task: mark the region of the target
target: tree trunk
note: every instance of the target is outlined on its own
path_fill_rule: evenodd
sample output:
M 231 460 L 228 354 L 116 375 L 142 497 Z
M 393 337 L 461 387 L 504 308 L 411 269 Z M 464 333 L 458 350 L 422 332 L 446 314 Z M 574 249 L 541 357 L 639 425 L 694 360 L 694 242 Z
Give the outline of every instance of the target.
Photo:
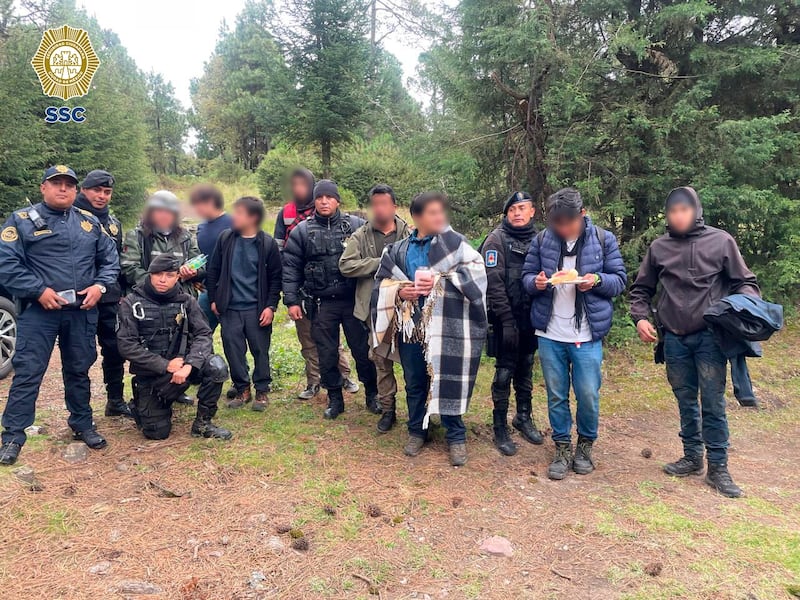
M 330 178 L 331 174 L 331 148 L 332 144 L 330 139 L 323 139 L 321 142 L 321 152 L 323 175 L 324 178 Z

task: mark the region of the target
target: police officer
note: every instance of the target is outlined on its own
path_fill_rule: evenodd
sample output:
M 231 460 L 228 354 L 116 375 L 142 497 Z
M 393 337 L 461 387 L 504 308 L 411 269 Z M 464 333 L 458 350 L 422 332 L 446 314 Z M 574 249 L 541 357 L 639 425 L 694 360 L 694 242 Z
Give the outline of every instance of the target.
M 377 377 L 375 365 L 368 358 L 368 334 L 365 324 L 354 316 L 356 280 L 343 276 L 339 269 L 339 260 L 352 233 L 365 223 L 361 218 L 342 214 L 339 209 L 340 197 L 336 182 L 321 179 L 314 188 L 315 212 L 313 216 L 297 225 L 291 233 L 283 251 L 283 281 L 284 301 L 289 308 L 289 315 L 292 320 L 310 319 L 313 323 L 312 336 L 318 350 L 322 385 L 328 392 L 328 406 L 323 416 L 328 419 L 335 419 L 344 410 L 343 379 L 338 367 L 339 329 L 341 324 L 355 361 L 359 379 L 364 383 L 367 407 L 371 412 L 380 413 L 377 398 Z
M 198 437 L 228 439 L 232 437 L 231 432 L 212 423 L 211 419 L 216 413 L 223 384 L 228 378 L 228 369 L 224 360 L 213 353 L 212 332 L 197 300 L 183 290 L 180 284 L 180 261 L 167 253 L 154 258 L 149 264 L 147 277 L 121 302 L 119 314 L 118 344 L 120 352 L 130 363 L 130 370 L 135 376 L 133 381 L 134 393 L 132 411 L 137 424 L 147 439 L 165 440 L 171 432 L 172 404 L 184 395 L 191 384 L 199 384 L 197 413 L 191 429 L 192 435 Z
M 514 192 L 504 204 L 502 224 L 489 234 L 483 245 L 484 260 L 487 272 L 487 300 L 489 321 L 492 327 L 489 346 L 490 355 L 496 356 L 495 376 L 492 385 L 494 443 L 501 453 L 509 456 L 517 453 L 517 447 L 510 438 L 507 426 L 507 417 L 512 381 L 515 388 L 517 411 L 512 424 L 529 443 L 542 444 L 544 439 L 532 420 L 532 369 L 537 342 L 530 320 L 530 298 L 522 287 L 521 274 L 525 258 L 536 231 L 533 222 L 535 211 L 531 196 L 525 192 Z
M 103 377 L 107 395 L 105 416 L 120 416 L 132 418 L 130 410 L 123 397 L 124 360 L 117 349 L 116 326 L 118 307 L 124 283 L 124 276 L 120 275 L 117 281 L 110 285 L 98 304 L 98 316 L 97 339 L 101 349 Z M 76 197 L 75 206 L 80 210 L 97 218 L 104 232 L 113 239 L 119 256 L 122 250 L 122 239 L 123 233 L 121 223 L 109 210 L 109 204 L 111 200 L 115 181 L 111 173 L 100 169 L 89 171 L 81 184 L 81 190 Z
M 66 405 L 70 413 L 68 421 L 76 440 L 81 440 L 94 450 L 104 448 L 108 442 L 95 430 L 90 403 L 89 369 L 96 359 L 95 337 L 98 320 L 97 304 L 119 276 L 119 261 L 113 240 L 104 233 L 98 220 L 74 207 L 78 180 L 73 170 L 63 164 L 46 169 L 40 187 L 44 202 L 13 212 L 0 232 L 0 284 L 27 306 L 19 317 L 17 345 L 13 363 L 15 371 L 2 421 L 3 428 L 0 464 L 13 465 L 26 439 L 25 428 L 34 423 L 35 402 L 57 338 L 60 346 Z

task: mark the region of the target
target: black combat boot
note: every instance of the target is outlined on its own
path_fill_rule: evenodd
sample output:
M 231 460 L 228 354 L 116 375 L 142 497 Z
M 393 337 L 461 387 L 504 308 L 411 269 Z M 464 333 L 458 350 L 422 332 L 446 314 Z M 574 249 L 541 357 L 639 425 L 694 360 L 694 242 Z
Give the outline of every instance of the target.
M 555 480 L 562 480 L 567 474 L 573 462 L 573 455 L 572 444 L 569 442 L 555 442 L 555 454 L 553 460 L 548 468 L 548 478 Z
M 543 437 L 541 432 L 536 427 L 534 423 L 529 410 L 526 412 L 518 412 L 513 419 L 512 422 L 513 427 L 519 431 L 523 438 L 532 444 L 539 445 L 543 444 Z
M 118 416 L 132 419 L 133 415 L 129 406 L 123 399 L 113 399 L 109 398 L 105 408 L 105 416 L 109 417 Z
M 507 412 L 500 410 L 493 410 L 493 421 L 494 443 L 498 450 L 505 456 L 514 456 L 517 452 L 517 445 L 510 439 L 507 423 Z
M 328 405 L 324 412 L 324 418 L 331 420 L 336 419 L 344 410 L 344 400 L 341 387 L 334 389 L 328 389 Z
M 10 466 L 16 463 L 21 449 L 21 445 L 15 442 L 5 442 L 0 447 L 0 465 Z
M 665 464 L 662 469 L 666 474 L 679 477 L 684 477 L 690 475 L 702 475 L 704 470 L 703 465 L 703 458 L 701 454 L 697 456 L 685 456 L 674 462 Z
M 374 414 L 381 414 L 382 412 L 381 408 L 378 401 L 378 394 L 377 389 L 366 389 L 365 394 L 365 405 L 368 411 Z
M 107 445 L 107 441 L 94 427 L 80 432 L 73 431 L 73 440 L 82 441 L 90 448 L 95 450 L 104 449 Z
M 216 425 L 212 422 L 210 417 L 202 417 L 198 416 L 194 421 L 191 428 L 191 435 L 195 437 L 212 438 L 226 440 L 230 440 L 232 437 L 232 432 L 222 427 Z
M 388 433 L 392 428 L 397 421 L 396 414 L 395 410 L 384 410 L 383 413 L 376 426 L 379 433 Z
M 731 498 L 737 498 L 742 496 L 743 492 L 733 481 L 726 464 L 716 464 L 708 463 L 708 471 L 705 480 L 706 483 L 724 496 Z
M 575 473 L 584 475 L 592 472 L 595 467 L 592 458 L 592 450 L 593 440 L 579 436 L 574 455 L 572 468 Z

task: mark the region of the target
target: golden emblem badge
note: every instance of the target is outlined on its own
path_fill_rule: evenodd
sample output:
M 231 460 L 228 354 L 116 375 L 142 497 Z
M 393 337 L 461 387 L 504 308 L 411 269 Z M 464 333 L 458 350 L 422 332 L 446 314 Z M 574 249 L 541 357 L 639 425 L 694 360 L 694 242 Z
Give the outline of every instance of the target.
M 13 242 L 17 241 L 18 237 L 18 233 L 15 227 L 11 226 L 7 226 L 9 227 L 4 228 L 0 234 L 0 239 L 5 242 Z
M 82 221 L 81 221 L 80 225 L 83 230 L 88 233 L 91 232 L 93 227 L 91 222 L 84 220 Z
M 119 231 L 118 227 L 115 223 L 111 223 L 109 226 L 109 230 L 113 237 L 117 235 Z
M 93 77 L 100 64 L 100 61 L 92 46 L 87 31 L 65 25 L 61 27 L 46 30 L 31 64 L 36 72 L 45 95 L 65 99 L 87 95 Z

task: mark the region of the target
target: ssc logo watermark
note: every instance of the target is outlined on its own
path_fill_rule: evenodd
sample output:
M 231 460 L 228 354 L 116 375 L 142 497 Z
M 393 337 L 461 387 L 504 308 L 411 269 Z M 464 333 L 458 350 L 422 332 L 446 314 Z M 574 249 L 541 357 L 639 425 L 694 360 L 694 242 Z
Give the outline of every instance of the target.
M 45 95 L 67 101 L 71 98 L 85 96 L 88 92 L 95 73 L 100 65 L 100 61 L 85 30 L 65 25 L 61 27 L 46 30 L 31 64 L 35 71 Z M 81 107 L 51 106 L 45 110 L 45 119 L 47 123 L 81 122 L 85 121 L 85 109 Z

